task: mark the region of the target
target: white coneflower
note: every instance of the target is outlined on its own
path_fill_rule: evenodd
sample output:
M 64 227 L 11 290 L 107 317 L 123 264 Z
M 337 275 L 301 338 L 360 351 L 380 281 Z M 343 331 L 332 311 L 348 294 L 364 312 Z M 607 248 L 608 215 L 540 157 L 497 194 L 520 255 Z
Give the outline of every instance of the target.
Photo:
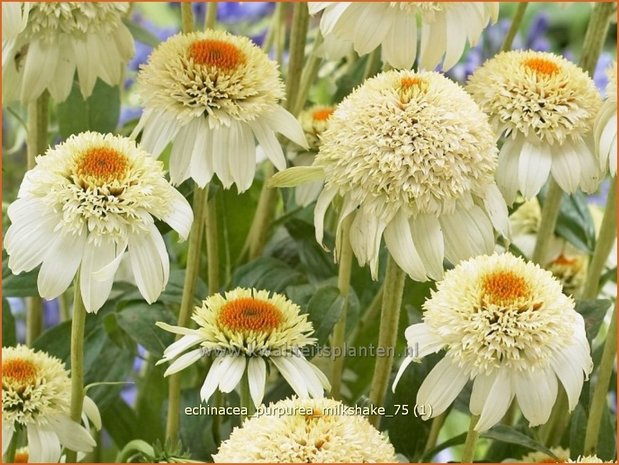
M 157 363 L 173 361 L 165 372 L 166 376 L 182 370 L 203 357 L 212 354 L 215 358 L 201 389 L 200 397 L 206 403 L 216 389 L 226 393 L 231 392 L 239 383 L 246 370 L 251 397 L 256 407 L 261 404 L 265 390 L 267 361 L 271 361 L 300 397 L 322 397 L 324 388 L 329 389 L 329 383 L 321 371 L 307 360 L 300 350 L 315 343 L 315 339 L 310 337 L 314 330 L 306 315 L 300 313 L 300 308 L 282 295 L 274 293 L 270 295 L 268 291 L 238 288 L 222 295 L 216 294 L 206 299 L 201 306 L 195 309 L 192 318 L 198 325 L 198 329 L 189 329 L 158 322 L 158 326 L 166 330 L 184 336 L 164 350 L 164 358 Z M 188 349 L 197 345 L 201 347 L 184 353 Z
M 42 264 L 38 277 L 39 294 L 46 299 L 55 298 L 67 289 L 79 268 L 81 293 L 87 311 L 95 312 L 103 305 L 110 293 L 115 272 L 125 251 L 128 251 L 132 269 L 140 292 L 149 303 L 155 301 L 167 283 L 169 271 L 169 259 L 163 239 L 154 222 L 155 218 L 165 221 L 185 239 L 189 232 L 193 217 L 191 208 L 183 196 L 165 180 L 162 165 L 128 138 L 91 132 L 85 132 L 71 137 L 36 159 L 36 166 L 26 174 L 20 188 L 17 200 L 8 207 L 8 215 L 12 223 L 5 236 L 4 245 L 9 255 L 8 265 L 14 274 L 29 271 Z
M 338 401 L 330 399 L 297 399 L 293 397 L 265 406 L 260 415 L 247 420 L 242 426 L 234 429 L 229 439 L 223 442 L 212 460 L 217 463 L 376 463 L 397 462 L 394 449 L 385 437 L 369 423 L 365 417 L 347 412 L 348 407 Z
M 73 451 L 88 452 L 92 450 L 96 443 L 84 427 L 70 419 L 69 410 L 71 383 L 68 373 L 60 360 L 45 353 L 21 345 L 16 347 L 2 347 L 2 433 L 3 455 L 7 450 L 17 429 L 25 429 L 27 433 L 28 455 L 28 462 L 57 462 L 61 456 L 61 448 L 65 447 Z M 84 401 L 84 412 L 93 422 L 97 428 L 101 427 L 98 409 L 92 400 L 85 396 Z
M 489 60 L 472 75 L 466 87 L 488 116 L 498 138 L 503 134 L 506 138 L 499 155 L 499 163 L 496 180 L 509 204 L 514 202 L 518 189 L 527 199 L 537 195 L 550 174 L 565 192 L 572 193 L 579 187 L 587 193 L 597 190 L 601 175 L 598 162 L 593 153 L 593 142 L 591 138 L 594 119 L 600 107 L 600 97 L 593 81 L 584 71 L 564 58 L 550 53 L 529 51 L 512 51 L 501 53 Z
M 603 171 L 609 170 L 611 176 L 616 176 L 617 160 L 617 65 L 615 61 L 612 66 L 607 70 L 609 81 L 606 91 L 607 93 L 607 99 L 603 104 L 597 117 L 594 126 L 594 134 L 597 154 Z
M 421 25 L 420 30 L 419 70 L 432 70 L 443 60 L 443 70 L 447 70 L 456 64 L 462 55 L 467 42 L 472 46 L 476 45 L 484 28 L 491 22 L 496 22 L 498 16 L 499 2 L 455 2 L 451 3 L 433 2 L 387 2 L 383 3 L 351 2 L 310 2 L 308 5 L 311 15 L 323 11 L 320 23 L 321 32 L 330 43 L 332 36 L 345 43 L 352 43 L 355 51 L 360 55 L 364 55 L 381 46 L 382 60 L 395 68 L 410 69 L 413 65 L 417 56 L 418 17 Z
M 556 459 L 545 453 L 537 451 L 529 453 L 523 456 L 518 462 L 525 463 L 564 463 L 570 460 L 570 450 L 560 447 L 553 447 L 549 450 L 555 455 Z
M 239 191 L 246 191 L 253 181 L 256 165 L 256 139 L 268 157 L 279 170 L 286 167 L 285 156 L 275 134 L 280 133 L 301 146 L 307 147 L 298 121 L 278 103 L 284 96 L 284 89 L 276 63 L 247 38 L 220 31 L 209 31 L 175 35 L 158 46 L 138 75 L 138 91 L 146 108 L 133 134 L 143 130 L 141 144 L 157 157 L 169 143 L 173 142 L 170 163 L 170 175 L 173 183 L 178 184 L 191 177 L 202 188 L 216 173 L 226 189 L 235 183 Z
M 293 160 L 294 166 L 307 166 L 312 164 L 320 145 L 320 141 L 322 134 L 327 128 L 328 121 L 335 109 L 333 106 L 321 105 L 313 105 L 300 113 L 298 118 L 300 122 L 306 138 L 310 150 L 297 153 Z M 322 182 L 318 181 L 301 185 L 295 188 L 295 200 L 298 206 L 306 206 L 315 201 L 322 190 Z
M 329 121 L 329 126 L 322 136 L 322 145 L 312 167 L 296 167 L 277 174 L 271 184 L 284 187 L 324 179 L 325 184 L 315 207 L 316 239 L 322 244 L 325 212 L 337 196 L 343 198 L 337 227 L 336 256 L 340 246 L 341 224 L 346 217 L 354 215 L 349 233 L 352 248 L 361 265 L 369 263 L 373 278 L 377 276 L 380 243 L 383 236 L 393 259 L 415 280 L 438 279 L 442 276 L 444 256 L 452 263 L 482 253 L 492 253 L 495 241 L 493 226 L 506 236 L 509 228 L 506 205 L 493 179 L 497 161 L 497 151 L 487 118 L 461 87 L 436 72 L 389 71 L 367 81 L 339 104 Z
M 475 427 L 476 431 L 485 431 L 501 420 L 515 396 L 523 414 L 532 427 L 547 422 L 558 392 L 558 377 L 566 392 L 570 412 L 577 405 L 585 376 L 591 372 L 593 365 L 582 316 L 575 311 L 573 300 L 562 292 L 560 283 L 547 271 L 534 264 L 509 254 L 490 256 L 480 256 L 461 263 L 448 272 L 424 305 L 423 323 L 410 326 L 405 332 L 408 346 L 415 349 L 415 354 L 406 358 L 394 383 L 394 388 L 405 368 L 413 360 L 446 348 L 445 356 L 426 377 L 417 393 L 416 404 L 431 406 L 431 418 L 439 415 L 447 409 L 470 379 L 474 379 L 469 406 L 471 413 L 480 417 Z
M 122 21 L 129 8 L 129 3 L 99 2 L 31 2 L 2 7 L 4 20 L 5 10 L 15 18 L 17 8 L 21 8 L 22 21 L 21 26 L 12 21 L 5 23 L 14 39 L 3 45 L 3 99 L 5 104 L 16 98 L 25 103 L 36 99 L 47 89 L 56 102 L 65 101 L 71 90 L 76 69 L 82 95 L 86 98 L 91 94 L 98 77 L 110 85 L 118 85 L 122 79 L 122 71 L 134 53 L 134 41 L 129 31 Z

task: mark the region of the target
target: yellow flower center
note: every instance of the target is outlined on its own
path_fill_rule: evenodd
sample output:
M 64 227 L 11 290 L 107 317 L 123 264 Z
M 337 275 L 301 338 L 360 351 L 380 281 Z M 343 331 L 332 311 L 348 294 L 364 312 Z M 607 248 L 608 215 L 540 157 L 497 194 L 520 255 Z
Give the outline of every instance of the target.
M 323 411 L 319 408 L 313 408 L 311 414 L 307 413 L 304 416 L 305 421 L 308 422 L 322 417 L 323 415 Z
M 312 119 L 315 121 L 326 121 L 333 114 L 334 110 L 335 109 L 329 108 L 324 108 L 326 109 L 322 109 L 314 111 L 312 115 Z
M 36 366 L 30 361 L 19 358 L 11 358 L 2 362 L 2 375 L 3 383 L 10 383 L 23 388 L 33 384 L 36 380 L 38 371 Z
M 546 76 L 552 76 L 559 72 L 560 69 L 558 65 L 550 60 L 543 58 L 529 58 L 523 61 L 523 65 L 528 69 L 532 71 L 537 75 Z
M 405 76 L 400 79 L 398 92 L 399 94 L 401 103 L 405 104 L 411 101 L 412 98 L 421 94 L 426 92 L 428 88 L 428 82 L 420 77 L 414 76 Z
M 96 147 L 90 149 L 84 153 L 78 161 L 76 169 L 77 174 L 80 178 L 94 180 L 96 184 L 102 184 L 116 180 L 125 176 L 129 165 L 128 158 L 123 154 L 113 149 L 106 147 Z
M 276 306 L 267 301 L 247 297 L 230 301 L 225 304 L 221 310 L 217 318 L 218 324 L 230 330 L 246 332 L 253 331 L 257 332 L 268 333 L 276 329 L 281 323 L 283 319 L 283 314 Z
M 530 287 L 524 278 L 511 271 L 496 271 L 483 277 L 482 282 L 483 302 L 499 306 L 508 306 L 513 303 L 522 299 L 529 297 L 531 293 Z
M 407 76 L 408 77 L 403 77 L 400 81 L 400 85 L 402 89 L 407 90 L 411 89 L 413 87 L 421 87 L 425 82 L 424 80 L 418 77 L 414 76 L 411 77 Z
M 190 47 L 189 52 L 190 57 L 198 64 L 214 67 L 224 71 L 232 71 L 245 62 L 245 57 L 242 51 L 234 45 L 225 41 L 219 40 L 204 39 L 193 42 Z

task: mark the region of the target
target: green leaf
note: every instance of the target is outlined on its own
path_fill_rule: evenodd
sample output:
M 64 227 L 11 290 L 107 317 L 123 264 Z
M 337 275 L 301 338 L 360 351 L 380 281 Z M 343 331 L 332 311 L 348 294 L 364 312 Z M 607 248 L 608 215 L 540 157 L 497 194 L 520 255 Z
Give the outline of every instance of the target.
M 115 132 L 120 113 L 120 91 L 118 86 L 109 86 L 101 80 L 97 80 L 92 95 L 86 99 L 83 98 L 77 82 L 73 82 L 73 87 L 68 99 L 57 105 L 57 113 L 59 125 L 59 133 L 64 140 L 73 134 L 87 131 L 97 131 L 103 133 Z
M 583 454 L 584 440 L 586 432 L 587 416 L 585 409 L 581 403 L 579 403 L 571 414 L 570 431 L 570 455 L 573 457 L 577 457 Z
M 345 301 L 337 287 L 330 286 L 319 288 L 309 301 L 307 307 L 308 318 L 313 324 L 315 331 L 314 337 L 318 339 L 318 347 L 326 344 L 334 326 L 340 317 Z
M 105 408 L 101 410 L 102 423 L 104 428 L 109 434 L 118 448 L 121 449 L 126 445 L 129 440 L 138 439 L 143 439 L 142 429 L 138 427 L 138 419 L 134 411 L 120 398 L 116 398 L 111 402 L 107 404 Z
M 160 42 L 159 38 L 146 29 L 127 18 L 123 20 L 125 25 L 129 30 L 135 41 L 137 41 L 154 48 L 158 46 Z
M 3 261 L 2 266 L 2 295 L 5 297 L 25 297 L 38 296 L 37 279 L 39 267 L 35 268 L 34 270 L 16 275 L 12 273 L 8 266 L 8 255 L 3 251 L 2 257 Z
M 7 299 L 3 297 L 2 300 L 2 346 L 17 346 L 16 331 L 15 320 L 13 316 L 11 311 L 10 304 Z
M 464 443 L 466 439 L 467 433 L 463 433 L 443 442 L 424 454 L 421 461 L 424 462 L 428 462 L 436 455 L 443 450 L 451 447 L 459 445 Z
M 176 324 L 176 319 L 172 311 L 167 308 L 163 305 L 157 303 L 150 305 L 143 302 L 139 302 L 128 305 L 116 314 L 116 318 L 120 327 L 137 343 L 141 345 L 156 358 L 161 358 L 164 349 L 174 341 L 174 335 L 166 331 L 160 329 L 155 325 L 159 320 L 169 324 Z
M 243 287 L 269 290 L 282 293 L 289 286 L 305 282 L 305 278 L 303 274 L 291 267 L 283 261 L 270 257 L 261 257 L 236 269 L 232 277 L 232 287 Z
M 551 457 L 556 459 L 556 457 L 551 450 L 547 448 L 542 444 L 538 442 L 521 432 L 509 426 L 499 424 L 494 426 L 490 430 L 480 434 L 481 437 L 520 446 L 547 454 Z
M 332 255 L 324 251 L 320 245 L 316 242 L 314 226 L 298 219 L 291 219 L 284 225 L 295 243 L 296 248 L 302 267 L 306 274 L 314 277 L 319 280 L 323 280 L 333 276 L 337 275 L 337 268 L 333 261 Z
M 598 333 L 604 318 L 611 304 L 611 300 L 598 299 L 600 300 L 580 300 L 576 301 L 575 310 L 582 315 L 584 319 L 586 332 L 589 343 L 595 338 Z

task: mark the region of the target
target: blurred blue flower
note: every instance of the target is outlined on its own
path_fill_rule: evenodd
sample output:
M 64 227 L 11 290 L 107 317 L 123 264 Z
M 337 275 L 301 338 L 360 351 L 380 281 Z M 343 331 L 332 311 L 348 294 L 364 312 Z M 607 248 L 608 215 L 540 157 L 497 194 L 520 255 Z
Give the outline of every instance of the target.
M 52 327 L 58 325 L 60 322 L 60 310 L 59 301 L 57 298 L 52 300 L 47 300 L 43 299 L 43 327 L 44 329 Z
M 254 20 L 261 18 L 271 13 L 274 8 L 274 2 L 218 2 L 218 9 L 217 20 L 226 23 L 231 23 L 243 21 Z
M 590 204 L 593 204 L 602 207 L 606 205 L 610 183 L 609 179 L 605 179 L 601 184 L 598 191 L 588 196 L 588 200 Z
M 122 105 L 119 118 L 119 127 L 122 127 L 129 122 L 133 120 L 137 120 L 142 114 L 143 108 L 139 107 L 128 106 Z
M 10 310 L 15 320 L 16 339 L 18 343 L 25 343 L 26 335 L 26 307 L 24 298 L 12 297 L 7 297 L 7 302 L 8 300 L 10 306 Z
M 606 88 L 608 84 L 608 80 L 607 71 L 613 62 L 614 58 L 613 54 L 606 52 L 602 52 L 599 58 L 595 69 L 593 78 L 597 88 L 601 91 L 602 96 L 606 97 Z
M 531 25 L 526 37 L 526 48 L 537 51 L 550 51 L 550 43 L 546 36 L 549 26 L 550 20 L 548 14 L 545 12 L 540 12 L 531 20 Z

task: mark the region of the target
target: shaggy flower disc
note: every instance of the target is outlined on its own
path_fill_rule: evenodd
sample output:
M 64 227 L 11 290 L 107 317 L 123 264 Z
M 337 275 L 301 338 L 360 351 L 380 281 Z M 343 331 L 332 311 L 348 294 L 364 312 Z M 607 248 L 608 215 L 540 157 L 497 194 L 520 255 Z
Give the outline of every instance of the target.
M 596 119 L 594 127 L 594 133 L 597 157 L 599 157 L 601 168 L 604 172 L 608 169 L 612 177 L 616 175 L 617 165 L 617 65 L 616 62 L 607 70 L 609 81 L 606 91 L 607 93 L 607 99 L 603 104 Z
M 499 155 L 499 165 L 497 171 L 497 182 L 509 204 L 514 202 L 518 189 L 527 199 L 537 195 L 550 174 L 565 192 L 572 193 L 579 187 L 588 193 L 597 190 L 601 175 L 597 160 L 593 154 L 591 137 L 594 119 L 600 107 L 600 96 L 591 78 L 581 69 L 564 58 L 550 53 L 529 51 L 511 51 L 501 53 L 489 60 L 470 77 L 467 88 L 475 100 L 488 115 L 497 136 L 504 134 L 506 138 Z
M 174 360 L 165 372 L 166 376 L 182 370 L 208 354 L 215 354 L 215 359 L 201 388 L 200 397 L 206 403 L 216 389 L 226 393 L 231 391 L 237 386 L 246 370 L 249 378 L 250 394 L 255 405 L 259 406 L 263 399 L 266 380 L 266 361 L 272 362 L 286 380 L 300 397 L 322 397 L 324 389 L 329 389 L 329 383 L 323 374 L 302 355 L 301 348 L 314 344 L 316 340 L 310 337 L 314 330 L 305 313 L 300 315 L 300 308 L 281 294 L 271 294 L 267 291 L 238 288 L 223 295 L 216 294 L 206 299 L 201 306 L 195 309 L 192 318 L 198 325 L 197 330 L 170 325 L 160 322 L 156 324 L 163 329 L 184 336 L 164 350 L 164 357 L 157 363 L 162 363 Z M 188 349 L 197 345 L 201 347 L 184 353 Z
M 389 71 L 368 80 L 339 104 L 321 138 L 322 144 L 312 167 L 296 167 L 275 175 L 273 185 L 288 186 L 324 179 L 324 188 L 317 201 L 315 212 L 316 239 L 322 244 L 324 218 L 328 206 L 338 196 L 343 199 L 337 229 L 336 255 L 340 246 L 342 221 L 350 215 L 354 216 L 349 234 L 352 247 L 361 265 L 369 263 L 373 276 L 377 277 L 379 250 L 382 235 L 394 260 L 415 280 L 438 279 L 442 276 L 444 256 L 453 263 L 480 253 L 491 253 L 494 248 L 493 226 L 506 236 L 509 228 L 505 203 L 493 180 L 497 153 L 492 132 L 485 116 L 461 87 L 436 72 Z
M 8 209 L 8 215 L 12 223 L 6 234 L 4 245 L 9 255 L 9 268 L 16 274 L 33 269 L 42 263 L 38 278 L 38 287 L 41 296 L 47 299 L 55 298 L 68 288 L 79 267 L 82 298 L 88 312 L 95 312 L 103 305 L 110 293 L 115 273 L 126 249 L 138 288 L 148 302 L 154 302 L 167 283 L 169 271 L 169 260 L 163 239 L 154 223 L 155 218 L 165 221 L 185 239 L 188 235 L 193 217 L 191 208 L 183 196 L 165 180 L 162 165 L 128 138 L 91 132 L 85 132 L 71 137 L 36 159 L 36 166 L 25 175 L 16 200 Z
M 336 56 L 335 50 L 343 51 L 351 44 L 359 55 L 364 55 L 381 46 L 382 60 L 398 69 L 411 69 L 418 55 L 420 69 L 432 70 L 443 60 L 443 70 L 447 70 L 456 64 L 462 55 L 467 42 L 472 46 L 476 45 L 484 28 L 491 22 L 496 22 L 498 16 L 499 2 L 456 2 L 452 3 L 432 2 L 386 2 L 382 3 L 330 2 L 310 2 L 308 5 L 311 15 L 322 11 L 320 27 L 325 39 L 327 56 Z M 420 49 L 417 55 L 418 17 L 420 21 Z
M 3 37 L 3 80 L 5 84 L 3 90 L 3 100 L 5 104 L 17 98 L 24 103 L 33 101 L 47 89 L 57 103 L 67 99 L 72 87 L 76 69 L 81 92 L 85 99 L 91 94 L 98 77 L 110 85 L 118 85 L 122 78 L 122 71 L 134 53 L 134 41 L 129 31 L 122 21 L 129 8 L 129 3 L 99 2 L 30 2 L 7 5 L 3 5 L 3 24 L 8 25 L 8 30 Z
M 353 463 L 396 462 L 395 452 L 393 447 L 381 433 L 377 430 L 362 415 L 351 415 L 345 413 L 346 406 L 338 401 L 330 399 L 300 399 L 292 398 L 269 404 L 259 416 L 252 417 L 241 426 L 234 429 L 229 439 L 223 442 L 213 458 L 216 463 Z
M 297 120 L 277 103 L 284 97 L 284 89 L 276 63 L 247 38 L 220 31 L 209 30 L 204 32 L 175 35 L 158 46 L 138 75 L 138 91 L 146 108 L 132 136 L 143 130 L 141 144 L 157 157 L 171 141 L 170 177 L 173 183 L 178 184 L 191 177 L 199 186 L 204 187 L 216 173 L 226 189 L 235 183 L 239 191 L 247 190 L 253 181 L 256 164 L 256 139 L 268 157 L 278 169 L 286 168 L 286 160 L 275 133 L 280 133 L 305 148 L 306 142 Z
M 558 393 L 558 377 L 566 391 L 570 412 L 577 405 L 585 375 L 589 375 L 593 367 L 582 316 L 575 311 L 573 300 L 562 293 L 561 285 L 549 272 L 510 254 L 477 257 L 461 263 L 448 272 L 424 305 L 423 323 L 412 325 L 406 331 L 407 343 L 416 352 L 404 360 L 394 384 L 394 388 L 404 370 L 411 361 L 446 348 L 445 356 L 426 377 L 417 393 L 417 405 L 432 405 L 431 417 L 439 415 L 447 409 L 470 379 L 474 380 L 469 406 L 472 414 L 481 416 L 474 429 L 484 431 L 496 424 L 504 415 L 515 396 L 523 414 L 533 426 L 546 423 Z
M 96 444 L 87 429 L 70 419 L 69 411 L 71 384 L 68 374 L 60 360 L 43 352 L 37 352 L 22 345 L 15 347 L 2 347 L 2 433 L 3 455 L 7 451 L 17 427 L 27 430 L 27 436 L 29 452 L 28 462 L 57 462 L 61 455 L 61 448 L 66 447 L 74 451 L 89 452 Z M 90 398 L 85 397 L 83 418 L 88 425 L 87 416 L 91 419 L 97 428 L 101 428 L 101 421 L 97 407 Z

